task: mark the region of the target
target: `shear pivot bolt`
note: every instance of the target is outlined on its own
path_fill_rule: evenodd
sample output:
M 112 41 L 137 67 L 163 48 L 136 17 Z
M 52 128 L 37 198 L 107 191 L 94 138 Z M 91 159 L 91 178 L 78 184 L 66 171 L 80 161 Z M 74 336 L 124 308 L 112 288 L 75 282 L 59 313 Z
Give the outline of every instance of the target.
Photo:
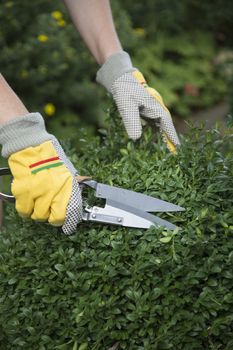
M 117 219 L 118 222 L 122 222 L 122 219 L 120 218 Z
M 96 214 L 92 214 L 92 218 L 96 218 Z

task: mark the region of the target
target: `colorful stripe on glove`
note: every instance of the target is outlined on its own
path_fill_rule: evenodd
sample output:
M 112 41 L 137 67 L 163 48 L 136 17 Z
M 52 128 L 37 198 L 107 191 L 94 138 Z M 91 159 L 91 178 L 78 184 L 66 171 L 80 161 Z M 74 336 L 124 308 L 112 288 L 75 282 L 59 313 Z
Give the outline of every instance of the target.
M 32 169 L 34 169 L 30 172 L 33 174 L 35 174 L 43 170 L 52 168 L 57 167 L 64 164 L 63 163 L 63 162 L 59 160 L 61 159 L 58 157 L 51 157 L 53 158 L 49 158 L 32 164 L 28 166 Z M 43 165 L 44 164 L 46 165 Z M 41 166 L 42 165 L 44 166 Z

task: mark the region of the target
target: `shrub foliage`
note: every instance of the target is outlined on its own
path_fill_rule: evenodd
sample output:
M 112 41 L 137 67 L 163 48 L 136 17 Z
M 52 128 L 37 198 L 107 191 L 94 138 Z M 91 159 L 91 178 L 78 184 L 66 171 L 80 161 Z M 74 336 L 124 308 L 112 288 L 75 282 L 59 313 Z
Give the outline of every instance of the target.
M 170 232 L 157 227 L 146 230 L 124 228 L 99 224 L 81 223 L 75 235 L 67 237 L 48 225 L 21 220 L 9 205 L 7 219 L 0 235 L 0 348 L 4 350 L 25 349 L 101 350 L 114 349 L 140 350 L 171 349 L 184 350 L 217 349 L 231 350 L 233 346 L 233 297 L 232 293 L 233 283 L 232 191 L 233 187 L 232 134 L 222 137 L 217 129 L 203 132 L 196 128 L 192 128 L 190 135 L 182 139 L 182 146 L 177 157 L 170 155 L 160 142 L 154 143 L 154 135 L 149 129 L 140 141 L 133 143 L 127 141 L 112 121 L 105 136 L 97 137 L 90 143 L 83 142 L 82 151 L 76 150 L 68 143 L 63 144 L 71 159 L 84 174 L 89 174 L 99 181 L 143 192 L 186 207 L 186 212 L 160 215 L 181 227 L 179 231 Z M 92 198 L 89 191 L 86 195 L 91 203 Z

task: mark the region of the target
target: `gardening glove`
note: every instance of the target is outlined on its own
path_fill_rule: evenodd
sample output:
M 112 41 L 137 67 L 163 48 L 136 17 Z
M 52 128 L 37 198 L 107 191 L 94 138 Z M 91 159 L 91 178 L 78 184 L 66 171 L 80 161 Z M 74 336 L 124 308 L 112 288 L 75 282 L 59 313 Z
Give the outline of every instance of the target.
M 133 67 L 129 56 L 126 52 L 122 51 L 109 57 L 99 70 L 97 74 L 96 80 L 106 88 L 112 95 L 115 101 L 120 114 L 122 118 L 129 137 L 134 140 L 140 138 L 142 131 L 140 116 L 151 119 L 154 119 L 159 128 L 163 140 L 166 144 L 168 148 L 172 153 L 176 153 L 176 146 L 180 144 L 178 137 L 176 132 L 169 112 L 165 105 L 161 96 L 156 90 L 148 86 L 142 74 L 137 69 Z
M 82 200 L 80 187 L 76 178 L 77 172 L 73 165 L 66 156 L 62 148 L 57 140 L 54 136 L 47 133 L 42 116 L 38 113 L 31 113 L 21 117 L 17 117 L 0 127 L 0 143 L 2 146 L 2 156 L 8 159 L 9 166 L 13 176 L 13 180 L 11 188 L 12 192 L 16 199 L 16 209 L 19 214 L 24 217 L 30 217 L 37 221 L 46 221 L 55 226 L 62 226 L 62 229 L 65 234 L 70 234 L 76 230 L 76 226 L 82 219 Z

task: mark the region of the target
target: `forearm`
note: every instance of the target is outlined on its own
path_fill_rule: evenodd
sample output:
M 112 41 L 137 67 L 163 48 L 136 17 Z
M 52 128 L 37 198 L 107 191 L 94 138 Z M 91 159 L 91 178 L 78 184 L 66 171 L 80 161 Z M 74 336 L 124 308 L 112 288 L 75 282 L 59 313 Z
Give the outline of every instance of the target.
M 15 93 L 8 84 L 2 75 L 0 73 L 0 125 L 5 123 L 10 120 L 18 116 L 20 116 L 24 115 L 28 113 L 28 111 L 17 95 Z
M 112 17 L 110 5 L 108 0 L 64 0 L 75 26 L 92 54 L 100 65 L 104 63 L 108 57 L 117 52 L 121 51 L 122 49 L 120 42 L 115 29 Z

